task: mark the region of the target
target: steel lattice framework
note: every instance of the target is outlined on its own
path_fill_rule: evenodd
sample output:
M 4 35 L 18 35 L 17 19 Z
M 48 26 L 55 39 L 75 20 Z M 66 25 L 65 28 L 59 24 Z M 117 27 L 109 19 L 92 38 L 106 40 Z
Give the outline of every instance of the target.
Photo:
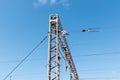
M 61 60 L 60 55 L 60 51 L 61 49 L 64 55 L 64 57 L 69 66 L 70 70 L 70 80 L 79 80 L 79 79 L 76 68 L 75 67 L 70 51 L 70 50 L 67 43 L 66 39 L 66 35 L 67 35 L 66 31 L 64 31 L 61 25 L 60 19 L 58 15 L 59 14 L 51 14 L 49 17 L 49 28 L 48 37 L 49 35 L 48 44 L 48 79 L 46 80 L 60 80 L 60 58 Z

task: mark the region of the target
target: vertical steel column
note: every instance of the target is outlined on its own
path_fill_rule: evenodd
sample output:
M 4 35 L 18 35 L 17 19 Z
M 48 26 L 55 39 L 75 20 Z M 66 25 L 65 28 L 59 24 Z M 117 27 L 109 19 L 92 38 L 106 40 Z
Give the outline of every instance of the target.
M 49 30 L 48 34 L 49 38 L 48 43 L 48 80 L 60 80 L 60 62 L 59 47 L 59 19 L 57 18 L 59 18 L 57 14 L 53 14 L 55 15 L 50 15 L 49 18 Z

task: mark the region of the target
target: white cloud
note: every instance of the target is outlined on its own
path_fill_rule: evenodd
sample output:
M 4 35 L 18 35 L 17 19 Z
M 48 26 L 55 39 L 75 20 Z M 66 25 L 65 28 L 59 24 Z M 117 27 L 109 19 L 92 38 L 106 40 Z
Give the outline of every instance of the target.
M 47 2 L 47 0 L 38 0 L 38 4 L 45 5 Z
M 60 4 L 61 2 L 62 6 L 67 7 L 71 6 L 70 5 L 69 0 L 60 0 Z
M 49 0 L 37 0 L 37 1 L 32 3 L 35 8 L 36 8 L 42 5 L 46 5 L 48 1 Z
M 33 2 L 33 6 L 36 8 L 40 6 L 42 6 L 49 5 L 54 6 L 55 4 L 60 5 L 64 7 L 69 7 L 70 6 L 69 1 L 70 0 L 36 0 L 36 2 Z
M 50 4 L 52 4 L 52 5 L 56 3 L 58 1 L 56 0 L 50 0 Z

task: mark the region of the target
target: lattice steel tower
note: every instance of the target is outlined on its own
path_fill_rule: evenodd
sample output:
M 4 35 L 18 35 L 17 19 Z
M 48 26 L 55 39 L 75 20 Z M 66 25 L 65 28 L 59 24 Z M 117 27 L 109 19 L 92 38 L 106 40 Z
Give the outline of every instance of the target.
M 67 32 L 64 30 L 63 29 L 61 25 L 60 19 L 58 15 L 59 14 L 53 14 L 49 16 L 49 29 L 48 36 L 49 36 L 48 43 L 48 72 L 47 76 L 48 74 L 48 79 L 46 80 L 60 80 L 60 61 L 61 57 L 60 54 L 60 50 L 61 50 L 64 56 L 64 60 L 66 61 L 69 66 L 68 66 L 70 70 L 70 80 L 79 80 L 79 79 L 76 68 L 75 67 L 70 51 L 70 50 L 67 43 L 66 38 Z

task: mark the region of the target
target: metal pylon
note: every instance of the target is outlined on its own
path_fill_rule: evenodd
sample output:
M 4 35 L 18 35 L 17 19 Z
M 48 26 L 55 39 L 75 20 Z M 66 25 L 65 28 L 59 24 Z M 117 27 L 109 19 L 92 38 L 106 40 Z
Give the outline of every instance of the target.
M 49 35 L 48 42 L 48 79 L 46 80 L 60 80 L 60 51 L 61 49 L 64 56 L 64 59 L 67 63 L 69 65 L 70 73 L 71 71 L 70 76 L 70 80 L 79 80 L 79 79 L 76 68 L 75 67 L 70 51 L 70 50 L 67 43 L 66 38 L 67 33 L 64 29 L 63 31 L 60 20 L 58 14 L 53 14 L 49 16 L 49 28 L 48 37 Z
M 52 15 L 50 15 L 49 20 L 49 31 L 48 36 L 49 34 L 48 47 L 48 80 L 60 80 L 60 59 L 59 44 L 59 38 L 58 40 L 59 36 L 59 16 L 56 14 Z

